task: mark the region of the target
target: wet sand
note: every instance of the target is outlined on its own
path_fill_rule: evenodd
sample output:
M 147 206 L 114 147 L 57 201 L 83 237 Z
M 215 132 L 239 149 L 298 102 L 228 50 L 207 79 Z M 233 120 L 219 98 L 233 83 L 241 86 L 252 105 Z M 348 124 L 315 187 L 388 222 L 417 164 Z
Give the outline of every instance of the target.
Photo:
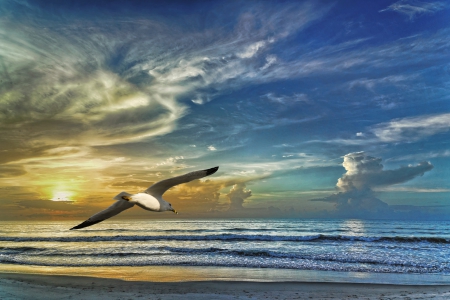
M 450 299 L 450 286 L 435 286 L 431 285 L 423 286 L 347 283 L 272 282 L 220 281 L 168 282 L 127 281 L 118 279 L 72 276 L 27 274 L 15 273 L 0 273 L 0 299 L 6 300 L 27 299 L 123 299 L 272 299 Z

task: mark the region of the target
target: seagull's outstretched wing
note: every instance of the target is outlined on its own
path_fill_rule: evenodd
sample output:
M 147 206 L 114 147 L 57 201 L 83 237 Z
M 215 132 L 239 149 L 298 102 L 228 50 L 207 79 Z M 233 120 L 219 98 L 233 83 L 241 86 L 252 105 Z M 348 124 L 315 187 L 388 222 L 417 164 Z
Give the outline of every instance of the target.
M 70 229 L 70 230 L 84 228 L 95 224 L 105 220 L 114 216 L 125 210 L 130 208 L 134 206 L 134 204 L 124 200 L 118 200 L 113 204 L 106 209 L 99 212 L 92 216 L 87 220 L 80 224 Z
M 189 182 L 193 180 L 202 178 L 209 175 L 214 174 L 219 168 L 218 166 L 213 168 L 197 171 L 192 172 L 179 176 L 164 180 L 158 182 L 149 187 L 145 192 L 157 198 L 161 197 L 168 189 L 176 185 Z

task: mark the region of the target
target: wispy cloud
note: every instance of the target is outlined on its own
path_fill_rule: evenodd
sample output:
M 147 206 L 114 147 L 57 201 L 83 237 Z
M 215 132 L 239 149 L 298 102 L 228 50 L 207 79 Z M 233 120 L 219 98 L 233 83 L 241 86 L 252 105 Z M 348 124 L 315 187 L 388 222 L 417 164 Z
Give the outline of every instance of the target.
M 391 76 L 387 76 L 382 78 L 370 79 L 366 78 L 358 79 L 352 81 L 348 83 L 349 88 L 351 89 L 357 87 L 364 87 L 369 90 L 373 90 L 375 87 L 380 85 L 383 86 L 388 85 L 392 85 L 405 87 L 409 86 L 404 82 L 406 82 L 412 79 L 417 78 L 417 75 L 412 75 L 408 76 L 404 75 L 393 75 Z
M 381 12 L 388 11 L 392 11 L 404 14 L 408 16 L 410 20 L 414 19 L 416 16 L 424 14 L 432 14 L 437 12 L 446 8 L 447 4 L 443 2 L 439 1 L 430 2 L 426 1 L 410 0 L 400 0 L 400 1 L 393 3 L 385 9 L 379 11 Z
M 440 151 L 422 152 L 421 153 L 407 154 L 399 156 L 391 157 L 393 158 L 386 159 L 386 161 L 395 161 L 416 160 L 416 161 L 424 158 L 429 159 L 433 158 L 446 157 L 450 157 L 450 150 L 444 150 Z
M 391 121 L 378 124 L 368 128 L 366 132 L 357 132 L 355 138 L 350 139 L 340 138 L 336 138 L 328 140 L 311 140 L 304 143 L 324 143 L 348 145 L 364 145 L 382 143 L 404 143 L 415 142 L 429 137 L 435 135 L 448 132 L 450 129 L 450 113 L 445 113 L 443 114 L 427 115 L 397 119 Z
M 429 115 L 399 119 L 377 125 L 372 131 L 377 138 L 382 142 L 396 142 L 415 141 L 437 134 L 446 132 L 450 130 L 450 113 L 445 113 L 443 114 Z
M 271 45 L 295 32 L 323 15 L 328 9 L 307 2 L 299 6 L 282 6 L 279 11 L 269 13 L 262 7 L 252 9 L 252 13 L 245 12 L 245 5 L 233 32 L 187 31 L 175 25 L 169 28 L 167 23 L 142 19 L 134 21 L 125 15 L 116 20 L 104 15 L 104 22 L 80 21 L 66 13 L 65 19 L 32 18 L 34 8 L 29 9 L 30 19 L 23 22 L 10 18 L 3 18 L 0 31 L 2 67 L 1 71 L 8 79 L 1 82 L 0 121 L 13 137 L 20 137 L 22 132 L 35 132 L 27 137 L 28 147 L 44 146 L 45 150 L 58 147 L 63 136 L 67 147 L 72 147 L 117 144 L 139 141 L 173 132 L 177 128 L 178 120 L 190 112 L 180 100 L 184 97 L 190 97 L 195 104 L 207 103 L 222 90 L 250 81 L 254 82 L 272 80 L 276 78 L 269 69 L 275 62 L 274 56 L 267 53 Z M 259 56 L 266 57 L 266 62 L 260 63 Z M 255 25 L 263 19 L 262 26 Z M 12 143 L 11 148 L 17 148 L 17 144 Z M 34 7 L 36 15 L 40 9 Z
M 299 94 L 295 94 L 291 96 L 285 95 L 277 95 L 273 93 L 269 93 L 262 96 L 262 98 L 264 98 L 270 101 L 281 104 L 286 105 L 292 104 L 296 102 L 305 102 L 307 103 L 311 100 L 309 100 L 307 95 L 303 93 Z
M 382 187 L 374 188 L 374 191 L 381 192 L 400 192 L 419 193 L 446 193 L 450 192 L 450 189 L 444 188 L 429 188 L 421 187 L 401 186 L 389 186 L 385 187 Z

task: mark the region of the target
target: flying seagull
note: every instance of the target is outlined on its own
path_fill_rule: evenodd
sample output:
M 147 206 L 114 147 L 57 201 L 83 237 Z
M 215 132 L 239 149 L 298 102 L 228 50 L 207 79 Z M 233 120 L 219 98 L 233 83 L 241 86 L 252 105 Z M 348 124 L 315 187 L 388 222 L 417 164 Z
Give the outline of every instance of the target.
M 122 192 L 114 197 L 113 199 L 117 200 L 116 202 L 104 210 L 97 213 L 82 223 L 70 229 L 70 230 L 79 229 L 90 226 L 103 221 L 116 215 L 125 210 L 134 206 L 135 204 L 146 210 L 158 212 L 168 211 L 172 211 L 177 214 L 176 210 L 172 208 L 171 204 L 163 199 L 162 196 L 167 190 L 176 185 L 189 182 L 193 180 L 202 178 L 215 173 L 219 168 L 218 166 L 213 168 L 191 172 L 183 175 L 163 180 L 154 184 L 142 193 L 130 194 L 126 192 Z

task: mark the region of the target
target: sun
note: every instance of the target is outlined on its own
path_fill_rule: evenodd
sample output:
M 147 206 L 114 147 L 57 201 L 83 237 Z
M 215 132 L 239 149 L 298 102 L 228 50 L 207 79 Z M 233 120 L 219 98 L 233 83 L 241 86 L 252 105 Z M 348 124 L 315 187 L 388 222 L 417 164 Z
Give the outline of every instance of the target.
M 70 198 L 73 194 L 73 192 L 65 191 L 54 191 L 53 193 L 53 197 L 49 200 L 56 201 L 68 201 L 72 200 Z

